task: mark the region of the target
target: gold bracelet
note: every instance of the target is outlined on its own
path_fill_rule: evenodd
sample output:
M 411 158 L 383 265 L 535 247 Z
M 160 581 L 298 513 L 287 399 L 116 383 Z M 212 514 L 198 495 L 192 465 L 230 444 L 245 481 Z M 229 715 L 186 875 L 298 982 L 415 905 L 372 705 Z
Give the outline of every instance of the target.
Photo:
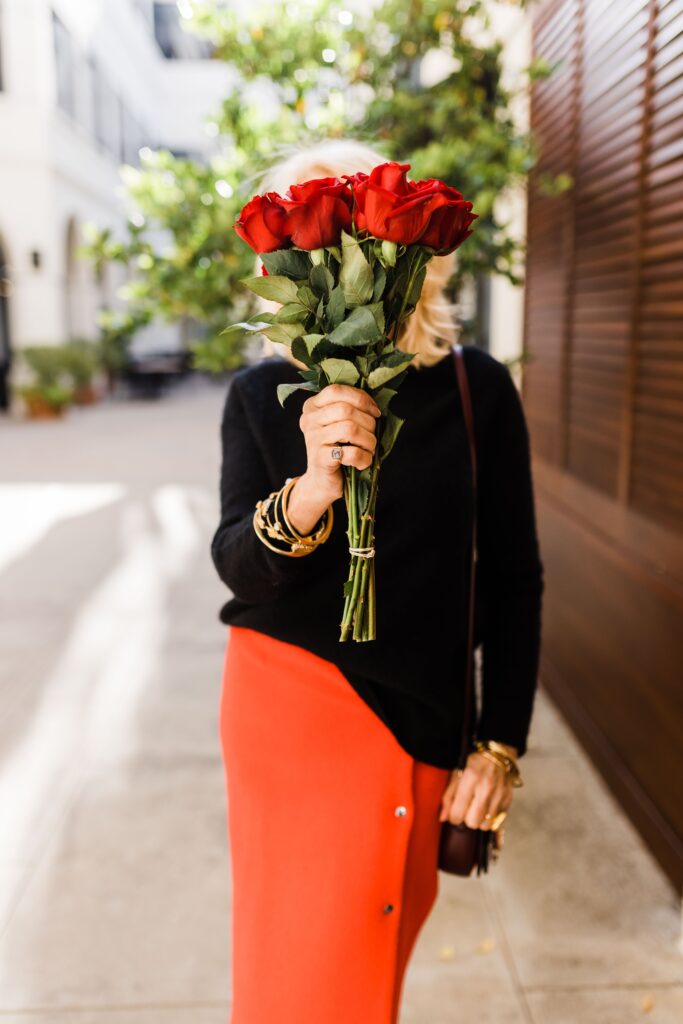
M 513 768 L 517 767 L 516 759 L 507 750 L 503 745 L 492 740 L 481 740 L 477 739 L 475 744 L 478 750 L 482 751 L 485 750 L 494 755 L 506 764 Z
M 304 548 L 312 550 L 327 539 L 331 531 L 333 519 L 333 512 L 331 504 L 320 517 L 321 525 L 308 534 L 302 535 L 293 527 L 287 515 L 287 509 L 290 493 L 299 477 L 297 476 L 292 478 L 288 478 L 285 485 L 277 494 L 274 500 L 274 508 L 278 523 L 282 526 L 283 519 L 288 534 L 287 539 L 294 549 Z M 278 514 L 278 509 L 281 511 L 282 521 Z
M 509 758 L 515 761 L 514 755 L 510 754 L 504 745 L 493 740 L 488 739 L 483 742 L 490 750 L 496 751 Z
M 281 490 L 281 497 L 280 501 L 282 510 L 282 515 L 286 528 L 296 541 L 304 543 L 313 543 L 314 546 L 325 541 L 319 536 L 325 534 L 324 539 L 328 538 L 331 527 L 331 517 L 326 518 L 327 508 L 319 519 L 322 520 L 320 527 L 308 534 L 304 535 L 300 534 L 292 525 L 287 514 L 288 509 L 289 495 L 296 482 L 301 477 L 297 476 L 293 478 L 289 478 L 285 485 Z M 332 505 L 327 507 L 332 513 Z
M 476 740 L 474 745 L 477 752 L 492 762 L 503 768 L 511 783 L 515 787 L 521 787 L 524 783 L 516 761 L 512 756 L 500 749 L 500 744 L 494 744 L 494 741 L 486 741 Z
M 288 478 L 285 485 L 278 491 L 274 493 L 272 503 L 268 509 L 269 514 L 267 518 L 276 531 L 276 535 L 290 546 L 297 550 L 304 547 L 312 547 L 315 538 L 311 535 L 305 538 L 300 536 L 293 531 L 285 515 L 285 503 L 287 496 L 293 485 L 293 478 Z
M 304 556 L 314 550 L 319 545 L 305 545 L 297 541 L 291 542 L 278 531 L 264 523 L 263 519 L 260 515 L 258 507 L 254 512 L 253 523 L 256 532 L 262 542 L 269 548 L 279 554 L 292 557 L 299 557 Z M 264 534 L 264 532 L 290 546 L 290 550 L 284 550 L 270 543 Z M 321 538 L 318 543 L 322 543 L 323 539 Z
M 271 537 L 284 543 L 291 547 L 298 542 L 299 538 L 286 531 L 283 526 L 281 515 L 280 504 L 284 487 L 271 493 L 268 498 L 257 503 L 259 514 L 257 518 L 257 525 Z M 286 483 L 290 485 L 290 477 Z
M 325 542 L 329 537 L 333 523 L 333 508 L 331 503 L 321 517 L 321 526 L 309 534 L 303 535 L 294 530 L 286 515 L 286 504 L 289 493 L 299 476 L 288 479 L 282 488 L 269 494 L 268 498 L 259 500 L 256 504 L 253 520 L 254 529 L 264 544 L 276 553 L 292 557 L 300 557 L 310 553 L 320 544 Z M 284 550 L 270 543 L 265 535 L 288 546 L 290 550 Z M 280 511 L 285 523 L 284 528 L 280 516 Z

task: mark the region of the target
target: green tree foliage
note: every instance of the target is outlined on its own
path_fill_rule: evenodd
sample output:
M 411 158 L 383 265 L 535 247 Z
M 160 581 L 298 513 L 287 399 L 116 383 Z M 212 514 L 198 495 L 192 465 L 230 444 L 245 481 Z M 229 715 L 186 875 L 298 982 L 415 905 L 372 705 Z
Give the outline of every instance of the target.
M 258 188 L 258 174 L 292 144 L 348 135 L 369 142 L 388 158 L 412 163 L 411 178 L 440 177 L 472 200 L 479 216 L 475 231 L 460 254 L 452 288 L 455 295 L 465 275 L 496 272 L 519 284 L 525 249 L 497 218 L 494 201 L 502 192 L 524 181 L 537 156 L 534 140 L 515 126 L 510 109 L 515 94 L 528 91 L 532 81 L 553 70 L 537 61 L 521 74 L 513 92 L 501 81 L 501 43 L 489 36 L 486 0 L 388 0 L 361 10 L 328 0 L 253 0 L 247 11 L 210 0 L 192 0 L 187 28 L 213 41 L 216 57 L 233 67 L 236 84 L 211 123 L 222 143 L 221 154 L 207 166 L 163 152 L 143 154 L 141 169 L 123 168 L 130 208 L 127 238 L 119 240 L 107 231 L 95 233 L 88 250 L 96 261 L 116 260 L 127 265 L 133 274 L 126 293 L 132 319 L 144 323 L 155 317 L 176 320 L 189 318 L 203 326 L 210 342 L 235 315 L 248 315 L 253 306 L 239 280 L 253 271 L 253 255 L 230 228 L 242 206 Z M 422 71 L 438 50 L 447 67 L 437 82 L 425 82 Z M 222 340 L 220 362 L 231 363 L 230 350 Z M 561 191 L 570 182 L 546 184 Z

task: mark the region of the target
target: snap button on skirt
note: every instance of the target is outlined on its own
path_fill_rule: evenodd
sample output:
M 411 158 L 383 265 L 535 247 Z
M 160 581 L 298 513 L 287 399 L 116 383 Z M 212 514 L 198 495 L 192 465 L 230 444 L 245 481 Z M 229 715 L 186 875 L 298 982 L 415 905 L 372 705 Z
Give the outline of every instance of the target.
M 396 1024 L 403 980 L 413 946 L 438 894 L 439 804 L 450 773 L 412 758 L 334 664 L 306 650 L 245 627 L 229 626 L 220 705 L 220 733 L 227 787 L 228 829 L 232 877 L 232 1024 Z

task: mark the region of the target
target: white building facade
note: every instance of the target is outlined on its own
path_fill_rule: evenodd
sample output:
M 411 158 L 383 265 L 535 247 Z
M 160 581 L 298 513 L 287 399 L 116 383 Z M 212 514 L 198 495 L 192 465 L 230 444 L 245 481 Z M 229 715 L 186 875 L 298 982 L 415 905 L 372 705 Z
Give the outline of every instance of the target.
M 208 159 L 217 141 L 205 131 L 206 120 L 232 88 L 230 69 L 222 62 L 207 60 L 207 45 L 181 30 L 183 3 L 165 0 L 0 0 L 0 375 L 8 352 L 28 345 L 97 337 L 97 310 L 118 305 L 116 292 L 123 279 L 121 267 L 109 267 L 99 281 L 90 264 L 76 255 L 86 222 L 122 230 L 125 219 L 119 172 L 122 163 L 137 165 L 141 147 L 165 147 L 178 154 Z M 493 275 L 488 296 L 479 296 L 489 314 L 485 341 L 498 358 L 514 357 L 521 351 L 523 291 Z M 492 34 L 505 40 L 505 66 L 512 81 L 530 57 L 529 14 L 506 4 L 491 3 Z M 525 197 L 522 191 L 501 199 L 500 214 L 522 238 L 525 226 Z M 144 347 L 167 347 L 179 329 L 157 323 L 144 331 Z M 527 111 L 523 103 L 516 112 L 521 127 L 526 127 Z
M 91 265 L 76 255 L 87 222 L 120 230 L 126 220 L 118 170 L 123 163 L 138 165 L 141 147 L 165 147 L 178 154 L 207 158 L 215 142 L 205 130 L 206 118 L 217 110 L 229 87 L 228 70 L 221 62 L 207 60 L 207 44 L 183 33 L 177 4 L 147 0 L 0 0 L 0 360 L 23 346 L 97 336 L 97 311 L 116 302 L 115 267 L 98 280 Z

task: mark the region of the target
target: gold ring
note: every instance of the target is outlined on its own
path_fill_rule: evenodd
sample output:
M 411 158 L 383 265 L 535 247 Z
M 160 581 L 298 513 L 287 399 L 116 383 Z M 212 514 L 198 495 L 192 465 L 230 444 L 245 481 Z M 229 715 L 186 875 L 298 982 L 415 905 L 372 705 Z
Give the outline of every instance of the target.
M 507 816 L 508 811 L 500 811 L 493 819 L 490 826 L 492 831 L 496 831 L 500 827 Z

